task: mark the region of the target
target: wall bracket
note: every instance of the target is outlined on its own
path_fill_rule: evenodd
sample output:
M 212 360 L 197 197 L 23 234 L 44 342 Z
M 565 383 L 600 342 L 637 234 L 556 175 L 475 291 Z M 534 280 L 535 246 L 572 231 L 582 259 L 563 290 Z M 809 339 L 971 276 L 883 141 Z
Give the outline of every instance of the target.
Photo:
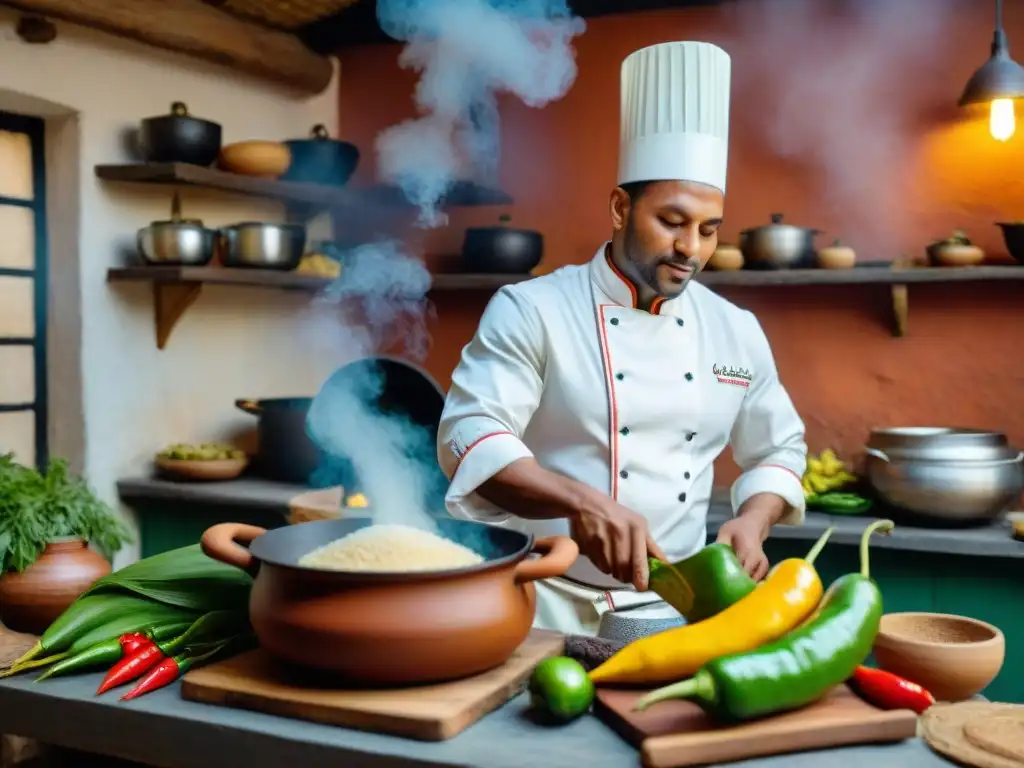
M 908 329 L 908 317 L 909 309 L 908 288 L 907 284 L 892 284 L 891 289 L 891 295 L 893 322 L 893 336 L 901 338 L 906 336 Z M 893 261 L 891 269 L 897 270 L 913 268 L 914 262 L 910 257 L 903 255 Z
M 154 282 L 152 287 L 154 302 L 154 310 L 157 344 L 158 349 L 163 350 L 166 345 L 173 330 L 180 319 L 199 297 L 202 287 L 202 282 Z

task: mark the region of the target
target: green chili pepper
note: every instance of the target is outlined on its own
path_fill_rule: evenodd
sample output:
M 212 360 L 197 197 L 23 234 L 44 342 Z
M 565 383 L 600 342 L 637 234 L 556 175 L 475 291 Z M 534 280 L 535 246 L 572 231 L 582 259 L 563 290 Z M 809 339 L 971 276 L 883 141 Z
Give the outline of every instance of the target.
M 857 494 L 845 492 L 827 492 L 827 493 L 811 495 L 805 500 L 808 508 L 830 514 L 860 514 L 871 509 L 873 505 L 872 501 Z
M 715 543 L 705 547 L 690 557 L 672 564 L 649 557 L 649 588 L 661 597 L 684 617 L 688 623 L 695 623 L 714 616 L 751 593 L 757 584 L 746 572 L 731 547 L 723 543 Z
M 250 628 L 247 613 L 234 610 L 217 610 L 205 613 L 189 626 L 185 632 L 165 643 L 157 642 L 165 656 L 174 656 L 183 648 L 190 644 L 222 640 L 226 637 L 233 637 Z
M 57 662 L 36 678 L 36 682 L 55 676 L 71 674 L 95 668 L 108 666 L 117 662 L 123 654 L 120 637 L 98 643 L 72 656 Z
M 878 520 L 866 528 L 860 544 L 861 572 L 840 577 L 829 588 L 815 612 L 804 624 L 776 641 L 754 651 L 721 657 L 705 664 L 692 678 L 652 691 L 637 702 L 636 709 L 642 710 L 654 703 L 675 698 L 692 699 L 714 717 L 728 721 L 742 721 L 803 707 L 821 698 L 833 688 L 849 679 L 870 653 L 878 631 L 883 610 L 881 593 L 869 575 L 868 550 L 870 535 L 875 532 L 887 533 L 893 529 L 892 521 Z

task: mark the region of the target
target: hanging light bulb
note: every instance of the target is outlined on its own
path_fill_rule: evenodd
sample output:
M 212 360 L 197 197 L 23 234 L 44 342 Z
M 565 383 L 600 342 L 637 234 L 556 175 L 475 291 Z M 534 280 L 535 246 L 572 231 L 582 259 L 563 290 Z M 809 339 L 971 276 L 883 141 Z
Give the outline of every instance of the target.
M 990 104 L 989 126 L 992 137 L 1000 141 L 1007 141 L 1015 132 L 1014 100 L 1024 96 L 1024 69 L 1010 57 L 1007 37 L 1002 25 L 1003 0 L 996 0 L 996 22 L 990 57 L 970 78 L 959 100 L 959 105 Z
M 1015 118 L 1014 103 L 1012 99 L 997 99 L 991 102 L 989 127 L 991 136 L 1000 141 L 1007 141 L 1015 133 Z

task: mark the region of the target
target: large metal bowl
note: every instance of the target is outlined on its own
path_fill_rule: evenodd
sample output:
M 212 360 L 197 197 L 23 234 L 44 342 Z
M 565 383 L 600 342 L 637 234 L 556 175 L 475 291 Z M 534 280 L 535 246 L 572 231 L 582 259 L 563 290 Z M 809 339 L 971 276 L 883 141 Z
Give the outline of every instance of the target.
M 201 266 L 210 263 L 214 253 L 216 238 L 216 231 L 203 226 L 200 220 L 169 220 L 153 222 L 137 231 L 137 246 L 140 257 L 148 264 L 168 266 L 177 265 Z
M 1009 445 L 1007 437 L 1004 433 L 969 428 L 927 427 L 894 427 L 882 429 L 872 429 L 867 443 L 867 447 L 884 454 L 890 459 L 928 461 L 989 461 L 1013 458 L 1018 452 Z
M 1024 487 L 1024 451 L 1010 458 L 983 461 L 931 461 L 895 459 L 878 450 L 866 448 L 865 475 L 870 486 L 886 504 L 915 516 L 953 524 L 979 524 L 994 520 L 1016 503 Z
M 304 226 L 296 224 L 278 224 L 258 222 L 243 222 L 221 228 L 219 235 L 223 264 L 228 267 L 268 269 L 287 271 L 297 268 L 302 258 L 306 241 L 306 231 Z

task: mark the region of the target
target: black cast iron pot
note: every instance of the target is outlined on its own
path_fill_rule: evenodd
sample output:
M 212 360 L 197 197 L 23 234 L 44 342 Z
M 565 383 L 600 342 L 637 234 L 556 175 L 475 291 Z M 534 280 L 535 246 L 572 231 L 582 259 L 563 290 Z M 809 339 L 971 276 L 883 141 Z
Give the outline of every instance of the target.
M 222 128 L 220 124 L 190 116 L 186 105 L 181 102 L 173 102 L 170 114 L 143 119 L 140 126 L 138 143 L 143 159 L 148 162 L 170 163 L 177 162 L 209 167 L 217 160 L 222 144 Z
M 470 228 L 466 230 L 462 252 L 463 267 L 466 272 L 475 273 L 527 274 L 540 263 L 543 255 L 543 235 L 539 232 L 531 230 L 517 229 L 507 226 L 511 218 L 504 214 L 500 219 L 501 225 L 496 227 Z
M 310 397 L 242 399 L 234 401 L 238 408 L 258 417 L 257 432 L 258 447 L 253 469 L 259 476 L 283 482 L 314 487 L 340 485 L 357 488 L 360 480 L 355 476 L 350 456 L 340 455 L 331 449 L 331 441 L 310 428 L 309 415 L 315 399 Z M 431 454 L 446 396 L 436 381 L 420 368 L 398 358 L 380 356 L 364 358 L 345 365 L 329 377 L 318 396 L 318 408 L 330 411 L 336 402 L 344 408 L 345 397 L 332 400 L 331 390 L 349 391 L 348 381 L 373 382 L 373 389 L 367 391 L 367 400 L 374 411 L 408 421 L 427 430 Z

